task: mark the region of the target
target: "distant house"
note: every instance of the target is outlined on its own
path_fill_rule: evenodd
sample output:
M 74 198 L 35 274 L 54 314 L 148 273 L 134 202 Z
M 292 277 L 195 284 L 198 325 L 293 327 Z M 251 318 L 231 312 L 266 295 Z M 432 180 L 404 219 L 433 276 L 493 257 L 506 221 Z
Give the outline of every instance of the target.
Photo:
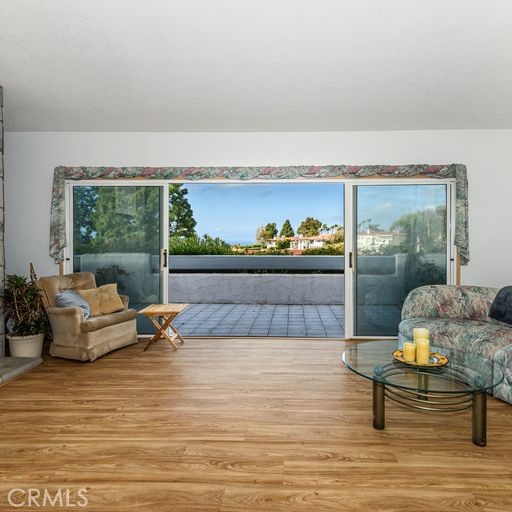
M 375 231 L 369 231 L 359 232 L 357 235 L 357 245 L 359 251 L 370 252 L 378 252 L 383 246 L 399 246 L 402 242 L 404 238 L 403 234 L 395 232 Z
M 281 237 L 273 238 L 266 241 L 267 248 L 276 248 L 278 243 L 284 241 L 290 241 L 290 249 L 293 254 L 301 254 L 305 249 L 319 248 L 323 247 L 333 236 L 330 234 L 320 234 L 322 235 L 304 237 L 306 236 Z
M 305 237 L 301 236 L 295 236 L 290 238 L 290 248 L 294 251 L 302 251 L 308 249 L 316 248 L 320 248 L 324 246 L 333 236 L 329 234 L 321 234 L 321 235 Z

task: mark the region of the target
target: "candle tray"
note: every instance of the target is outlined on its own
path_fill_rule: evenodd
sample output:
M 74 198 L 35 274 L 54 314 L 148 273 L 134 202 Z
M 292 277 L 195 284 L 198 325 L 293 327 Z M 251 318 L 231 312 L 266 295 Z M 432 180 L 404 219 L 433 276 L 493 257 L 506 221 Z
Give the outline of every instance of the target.
M 430 352 L 429 357 L 429 364 L 421 365 L 416 362 L 412 362 L 406 361 L 403 357 L 403 350 L 399 349 L 394 351 L 392 355 L 396 360 L 409 365 L 417 367 L 437 367 L 446 365 L 448 362 L 448 358 L 441 354 L 434 352 Z

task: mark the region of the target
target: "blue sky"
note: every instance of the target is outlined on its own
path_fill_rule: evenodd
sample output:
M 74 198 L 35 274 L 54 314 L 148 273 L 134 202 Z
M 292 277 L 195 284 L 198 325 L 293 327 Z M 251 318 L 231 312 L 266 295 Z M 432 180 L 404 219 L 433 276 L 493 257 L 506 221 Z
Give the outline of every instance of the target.
M 383 230 L 388 230 L 393 222 L 403 215 L 417 210 L 432 209 L 442 205 L 446 206 L 446 185 L 384 185 L 374 186 L 370 185 L 358 188 L 357 215 L 359 224 L 362 220 L 372 219 L 372 223 L 378 224 Z
M 343 185 L 330 183 L 214 184 L 186 184 L 189 199 L 197 223 L 196 230 L 199 235 L 208 234 L 215 237 L 219 237 L 231 243 L 238 242 L 247 243 L 254 242 L 257 227 L 275 221 L 279 230 L 285 220 L 289 219 L 294 229 L 308 216 L 312 216 L 329 225 L 336 224 L 343 224 Z M 444 185 L 421 185 L 375 186 L 369 185 L 358 188 L 358 220 L 371 219 L 383 229 L 388 229 L 394 220 L 411 211 L 444 205 L 446 200 L 446 190 Z
M 187 184 L 188 196 L 197 223 L 196 230 L 199 235 L 208 234 L 215 237 L 219 237 L 230 243 L 239 242 L 254 242 L 257 227 L 270 222 L 276 222 L 279 231 L 285 219 L 289 219 L 295 231 L 305 217 L 312 216 L 329 225 L 343 223 L 343 185 L 331 184 L 297 184 L 293 183 L 271 184 L 251 183 L 253 184 Z

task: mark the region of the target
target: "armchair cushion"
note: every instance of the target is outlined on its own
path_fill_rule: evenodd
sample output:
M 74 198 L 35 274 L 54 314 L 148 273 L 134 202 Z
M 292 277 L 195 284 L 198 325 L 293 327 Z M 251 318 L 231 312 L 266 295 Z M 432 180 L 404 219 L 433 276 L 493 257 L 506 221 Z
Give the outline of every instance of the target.
M 91 310 L 91 315 L 96 316 L 110 314 L 124 309 L 124 305 L 117 291 L 117 284 L 108 284 L 88 290 L 79 290 L 80 295 L 89 303 Z
M 110 314 L 92 317 L 80 324 L 80 331 L 86 333 L 96 331 L 100 329 L 125 322 L 136 318 L 137 312 L 134 308 Z
M 56 293 L 55 298 L 56 305 L 60 307 L 78 307 L 82 308 L 84 320 L 88 319 L 90 315 L 90 308 L 89 304 L 77 291 L 71 290 L 64 290 Z
M 125 311 L 127 308 L 128 310 L 129 302 L 129 296 L 120 294 L 119 296 L 121 299 L 123 303 Z
M 95 278 L 93 274 L 89 272 L 81 272 L 77 273 L 58 276 L 41 277 L 37 283 L 40 290 L 45 308 L 57 306 L 55 299 L 57 292 L 72 289 L 70 290 L 90 289 L 96 287 Z

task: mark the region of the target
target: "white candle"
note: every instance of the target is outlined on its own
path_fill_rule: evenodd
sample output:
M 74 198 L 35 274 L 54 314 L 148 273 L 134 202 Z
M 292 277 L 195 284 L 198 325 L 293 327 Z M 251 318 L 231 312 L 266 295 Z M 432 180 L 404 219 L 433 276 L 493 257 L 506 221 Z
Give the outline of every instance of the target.
M 403 357 L 405 361 L 410 362 L 414 362 L 416 359 L 416 346 L 414 343 L 410 342 L 404 342 L 403 345 Z
M 413 338 L 415 342 L 419 339 L 427 339 L 427 341 L 430 337 L 430 334 L 428 329 L 424 328 L 414 328 L 413 331 Z
M 425 365 L 429 364 L 430 354 L 430 343 L 428 339 L 421 339 L 421 338 L 416 341 L 416 363 L 420 365 Z

